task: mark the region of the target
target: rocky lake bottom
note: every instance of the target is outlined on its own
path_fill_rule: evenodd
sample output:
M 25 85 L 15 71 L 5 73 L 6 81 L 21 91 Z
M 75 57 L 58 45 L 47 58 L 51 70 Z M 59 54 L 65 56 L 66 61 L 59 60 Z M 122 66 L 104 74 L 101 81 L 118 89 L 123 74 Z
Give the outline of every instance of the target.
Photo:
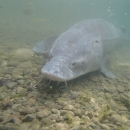
M 128 53 L 130 48 L 128 45 L 123 45 L 121 48 L 115 49 L 115 51 L 111 53 L 111 64 L 112 72 L 116 75 L 117 79 L 110 79 L 105 77 L 99 70 L 95 72 L 90 73 L 68 82 L 67 83 L 68 90 L 66 91 L 58 89 L 59 87 L 64 86 L 64 83 L 57 84 L 56 82 L 52 82 L 46 87 L 48 80 L 43 79 L 38 85 L 38 90 L 34 87 L 40 80 L 42 78 L 41 71 L 42 66 L 46 63 L 46 58 L 41 55 L 37 55 L 32 51 L 33 45 L 29 44 L 19 44 L 11 39 L 11 37 L 8 37 L 8 43 L 4 36 L 4 38 L 0 40 L 0 130 L 68 130 L 130 130 L 130 57 Z

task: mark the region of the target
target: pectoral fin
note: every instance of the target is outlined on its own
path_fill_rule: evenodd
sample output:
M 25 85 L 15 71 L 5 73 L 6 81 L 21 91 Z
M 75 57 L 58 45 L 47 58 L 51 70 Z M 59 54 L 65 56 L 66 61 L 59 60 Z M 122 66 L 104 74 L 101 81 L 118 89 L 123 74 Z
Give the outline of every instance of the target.
M 42 54 L 48 55 L 48 54 L 50 51 L 51 47 L 52 47 L 54 42 L 57 38 L 57 36 L 54 36 L 50 37 L 42 41 L 37 43 L 37 44 L 33 49 L 34 52 Z
M 105 74 L 108 78 L 116 78 L 114 74 L 111 72 L 110 67 L 110 61 L 108 56 L 106 56 L 106 58 L 105 56 L 101 65 L 101 72 Z

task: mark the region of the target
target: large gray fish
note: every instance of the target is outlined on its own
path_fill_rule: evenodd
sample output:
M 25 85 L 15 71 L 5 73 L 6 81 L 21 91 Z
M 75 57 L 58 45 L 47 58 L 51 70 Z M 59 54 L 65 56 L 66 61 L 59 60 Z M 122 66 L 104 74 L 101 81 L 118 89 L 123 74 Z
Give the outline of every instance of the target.
M 111 24 L 101 19 L 91 19 L 83 21 L 82 21 L 72 26 L 71 28 L 64 32 L 59 36 L 58 37 L 54 36 L 44 40 L 40 42 L 35 46 L 33 50 L 38 53 L 48 54 L 48 60 L 44 66 L 43 67 L 41 71 L 45 78 L 55 81 L 63 82 L 66 81 L 71 80 L 82 75 L 86 74 L 86 73 L 100 69 L 107 77 L 111 78 L 115 78 L 115 76 L 110 70 L 109 63 L 109 59 L 107 55 L 117 44 L 121 43 L 126 40 L 129 39 L 128 37 L 122 30 L 115 27 Z

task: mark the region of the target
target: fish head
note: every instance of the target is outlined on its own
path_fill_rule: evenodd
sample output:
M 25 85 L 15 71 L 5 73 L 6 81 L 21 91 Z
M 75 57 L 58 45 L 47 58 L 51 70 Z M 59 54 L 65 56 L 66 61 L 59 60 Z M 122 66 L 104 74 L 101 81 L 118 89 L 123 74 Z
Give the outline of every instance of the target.
M 92 71 L 96 70 L 99 66 L 100 62 L 100 48 L 97 42 L 97 40 L 92 40 L 91 42 L 95 42 L 92 44 L 90 44 L 90 40 L 88 42 L 81 44 L 78 43 L 73 46 L 74 47 L 69 47 L 69 48 L 64 46 L 64 47 L 60 48 L 60 46 L 56 47 L 56 51 L 54 47 L 54 50 L 50 52 L 49 60 L 48 61 L 44 66 L 41 71 L 45 78 L 55 81 L 63 82 L 66 81 L 73 79 L 91 71 Z M 95 49 L 97 49 L 99 50 L 95 52 Z M 99 56 L 98 54 L 99 51 Z M 63 48 L 63 50 L 61 49 Z
M 68 64 L 65 58 L 61 56 L 57 56 L 59 57 L 56 57 L 48 61 L 43 67 L 41 71 L 45 78 L 49 79 L 53 81 L 55 81 L 62 82 L 67 81 L 74 77 L 73 75 L 73 71 L 70 69 Z

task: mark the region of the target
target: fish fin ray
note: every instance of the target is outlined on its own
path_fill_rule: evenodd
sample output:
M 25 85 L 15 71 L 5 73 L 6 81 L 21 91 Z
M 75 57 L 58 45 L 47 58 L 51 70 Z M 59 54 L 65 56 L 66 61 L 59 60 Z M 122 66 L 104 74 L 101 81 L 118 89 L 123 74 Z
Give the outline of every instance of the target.
M 101 65 L 101 72 L 105 74 L 105 76 L 107 76 L 109 78 L 116 78 L 116 76 L 111 72 L 110 67 L 110 62 L 108 54 L 106 57 L 105 56 Z
M 48 55 L 52 47 L 54 42 L 57 38 L 57 36 L 53 36 L 51 37 L 50 37 L 42 41 L 37 43 L 35 47 L 33 49 L 34 52 L 41 54 Z

